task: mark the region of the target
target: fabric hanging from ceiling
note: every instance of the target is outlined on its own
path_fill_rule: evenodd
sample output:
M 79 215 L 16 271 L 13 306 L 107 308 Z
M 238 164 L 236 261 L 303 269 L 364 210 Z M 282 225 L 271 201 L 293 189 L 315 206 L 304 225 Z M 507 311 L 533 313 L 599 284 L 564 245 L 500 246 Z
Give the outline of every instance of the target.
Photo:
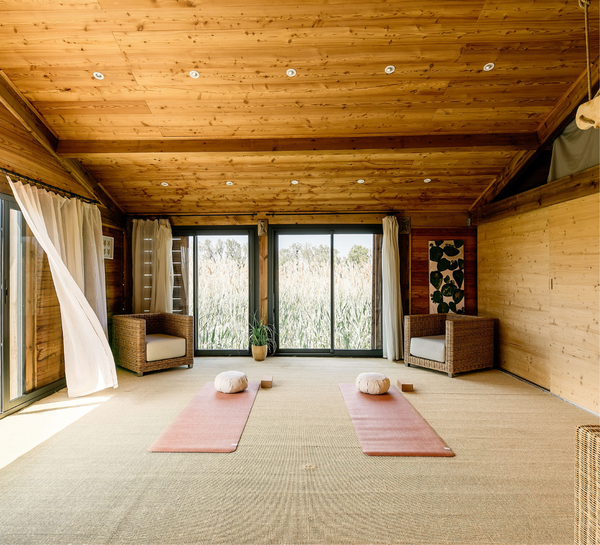
M 107 315 L 101 215 L 97 206 L 85 203 L 77 199 L 68 199 L 31 186 L 16 182 L 7 177 L 13 193 L 29 227 L 47 255 L 60 307 L 64 346 L 65 372 L 69 398 L 83 396 L 111 387 L 118 387 L 115 363 L 107 337 Z
M 133 282 L 133 301 L 134 313 L 154 312 L 173 312 L 173 279 L 172 236 L 171 227 L 168 220 L 133 220 L 132 236 Z
M 596 129 L 582 130 L 578 128 L 574 119 L 553 142 L 553 146 L 551 162 L 548 178 L 548 183 L 553 181 L 587 169 L 600 164 L 600 130 Z
M 397 220 L 394 216 L 383 217 L 382 269 L 382 317 L 383 339 L 383 356 L 391 361 L 403 359 L 403 332 L 402 328 L 403 318 L 400 284 L 400 266 L 398 236 L 399 229 Z

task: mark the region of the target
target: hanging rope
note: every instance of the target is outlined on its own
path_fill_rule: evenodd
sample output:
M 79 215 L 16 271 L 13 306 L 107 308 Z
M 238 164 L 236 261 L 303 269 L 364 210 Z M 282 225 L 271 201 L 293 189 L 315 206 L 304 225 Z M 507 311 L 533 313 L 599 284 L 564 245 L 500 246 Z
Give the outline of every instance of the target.
M 585 32 L 586 50 L 586 65 L 587 71 L 588 93 L 588 100 L 591 101 L 592 99 L 591 69 L 590 58 L 589 30 L 588 13 L 588 8 L 590 4 L 591 0 L 578 0 L 579 6 L 580 8 L 584 9 Z

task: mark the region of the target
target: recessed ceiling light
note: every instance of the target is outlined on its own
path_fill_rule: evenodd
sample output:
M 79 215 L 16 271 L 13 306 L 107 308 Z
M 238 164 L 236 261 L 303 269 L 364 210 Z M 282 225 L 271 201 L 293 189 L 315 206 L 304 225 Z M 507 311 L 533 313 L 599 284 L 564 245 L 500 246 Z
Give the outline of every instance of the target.
M 492 62 L 485 64 L 483 68 L 484 71 L 490 71 L 494 69 L 495 68 L 495 64 Z
M 100 72 L 94 72 L 92 76 L 98 80 L 102 80 L 104 79 L 104 75 Z
M 297 71 L 295 69 L 291 68 L 286 70 L 286 75 L 289 77 L 294 77 L 297 75 Z
M 426 178 L 422 181 L 424 181 L 424 183 L 430 183 L 432 180 L 430 178 Z
M 189 76 L 194 79 L 198 79 L 200 76 L 199 72 L 195 70 L 193 70 L 189 72 Z
M 164 187 L 167 187 L 169 184 L 166 182 L 161 182 L 160 185 Z
M 363 179 L 359 179 L 358 178 L 357 183 L 362 184 L 366 183 L 365 182 L 365 180 Z
M 232 181 L 226 181 L 226 185 L 230 186 L 234 184 L 233 183 Z
M 385 69 L 385 73 L 388 74 L 392 74 L 394 73 L 396 69 L 395 66 L 391 65 L 388 65 Z
M 291 183 L 293 185 L 297 185 L 299 183 L 298 180 L 292 180 Z

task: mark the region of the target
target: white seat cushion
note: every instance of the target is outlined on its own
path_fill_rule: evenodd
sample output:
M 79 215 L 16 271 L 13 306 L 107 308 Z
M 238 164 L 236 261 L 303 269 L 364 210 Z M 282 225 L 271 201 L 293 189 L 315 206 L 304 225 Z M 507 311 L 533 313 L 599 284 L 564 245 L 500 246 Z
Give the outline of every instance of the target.
M 214 381 L 215 389 L 223 393 L 237 393 L 246 389 L 248 385 L 248 378 L 244 373 L 237 371 L 228 371 L 218 374 Z
M 146 361 L 150 362 L 155 361 L 186 356 L 186 340 L 185 338 L 162 334 L 150 334 L 146 336 Z
M 369 394 L 377 395 L 386 393 L 389 389 L 390 385 L 390 380 L 385 375 L 378 373 L 361 373 L 356 380 L 356 385 L 359 391 Z
M 410 347 L 410 355 L 424 359 L 445 363 L 445 335 L 435 335 L 437 336 L 417 337 L 411 338 Z

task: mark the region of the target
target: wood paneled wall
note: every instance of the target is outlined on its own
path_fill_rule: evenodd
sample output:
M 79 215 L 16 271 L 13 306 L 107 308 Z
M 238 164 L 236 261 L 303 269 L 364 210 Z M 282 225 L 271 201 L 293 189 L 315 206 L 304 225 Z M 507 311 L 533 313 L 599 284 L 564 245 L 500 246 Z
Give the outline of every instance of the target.
M 424 228 L 412 229 L 411 238 L 411 257 L 410 261 L 411 283 L 411 297 L 410 314 L 429 314 L 429 241 L 436 240 L 464 240 L 465 276 L 465 306 L 466 314 L 478 314 L 477 263 L 477 232 L 475 228 L 466 227 L 464 228 Z M 405 315 L 410 312 L 405 308 Z
M 113 259 L 104 259 L 105 269 L 108 321 L 109 339 L 113 315 L 123 314 L 125 311 L 125 291 L 124 287 L 125 279 L 125 238 L 124 231 L 119 229 L 106 226 L 103 226 L 103 235 L 114 238 L 114 246 Z
M 27 326 L 26 343 L 26 362 L 27 392 L 40 388 L 65 377 L 62 327 L 60 309 L 51 274 L 47 256 L 28 228 L 27 229 L 26 258 L 26 322 Z
M 599 316 L 600 302 L 599 196 L 595 194 L 590 196 L 480 225 L 478 231 L 479 308 L 480 314 L 498 318 L 498 363 L 502 368 L 548 389 L 557 395 L 597 413 L 599 412 L 600 384 Z

